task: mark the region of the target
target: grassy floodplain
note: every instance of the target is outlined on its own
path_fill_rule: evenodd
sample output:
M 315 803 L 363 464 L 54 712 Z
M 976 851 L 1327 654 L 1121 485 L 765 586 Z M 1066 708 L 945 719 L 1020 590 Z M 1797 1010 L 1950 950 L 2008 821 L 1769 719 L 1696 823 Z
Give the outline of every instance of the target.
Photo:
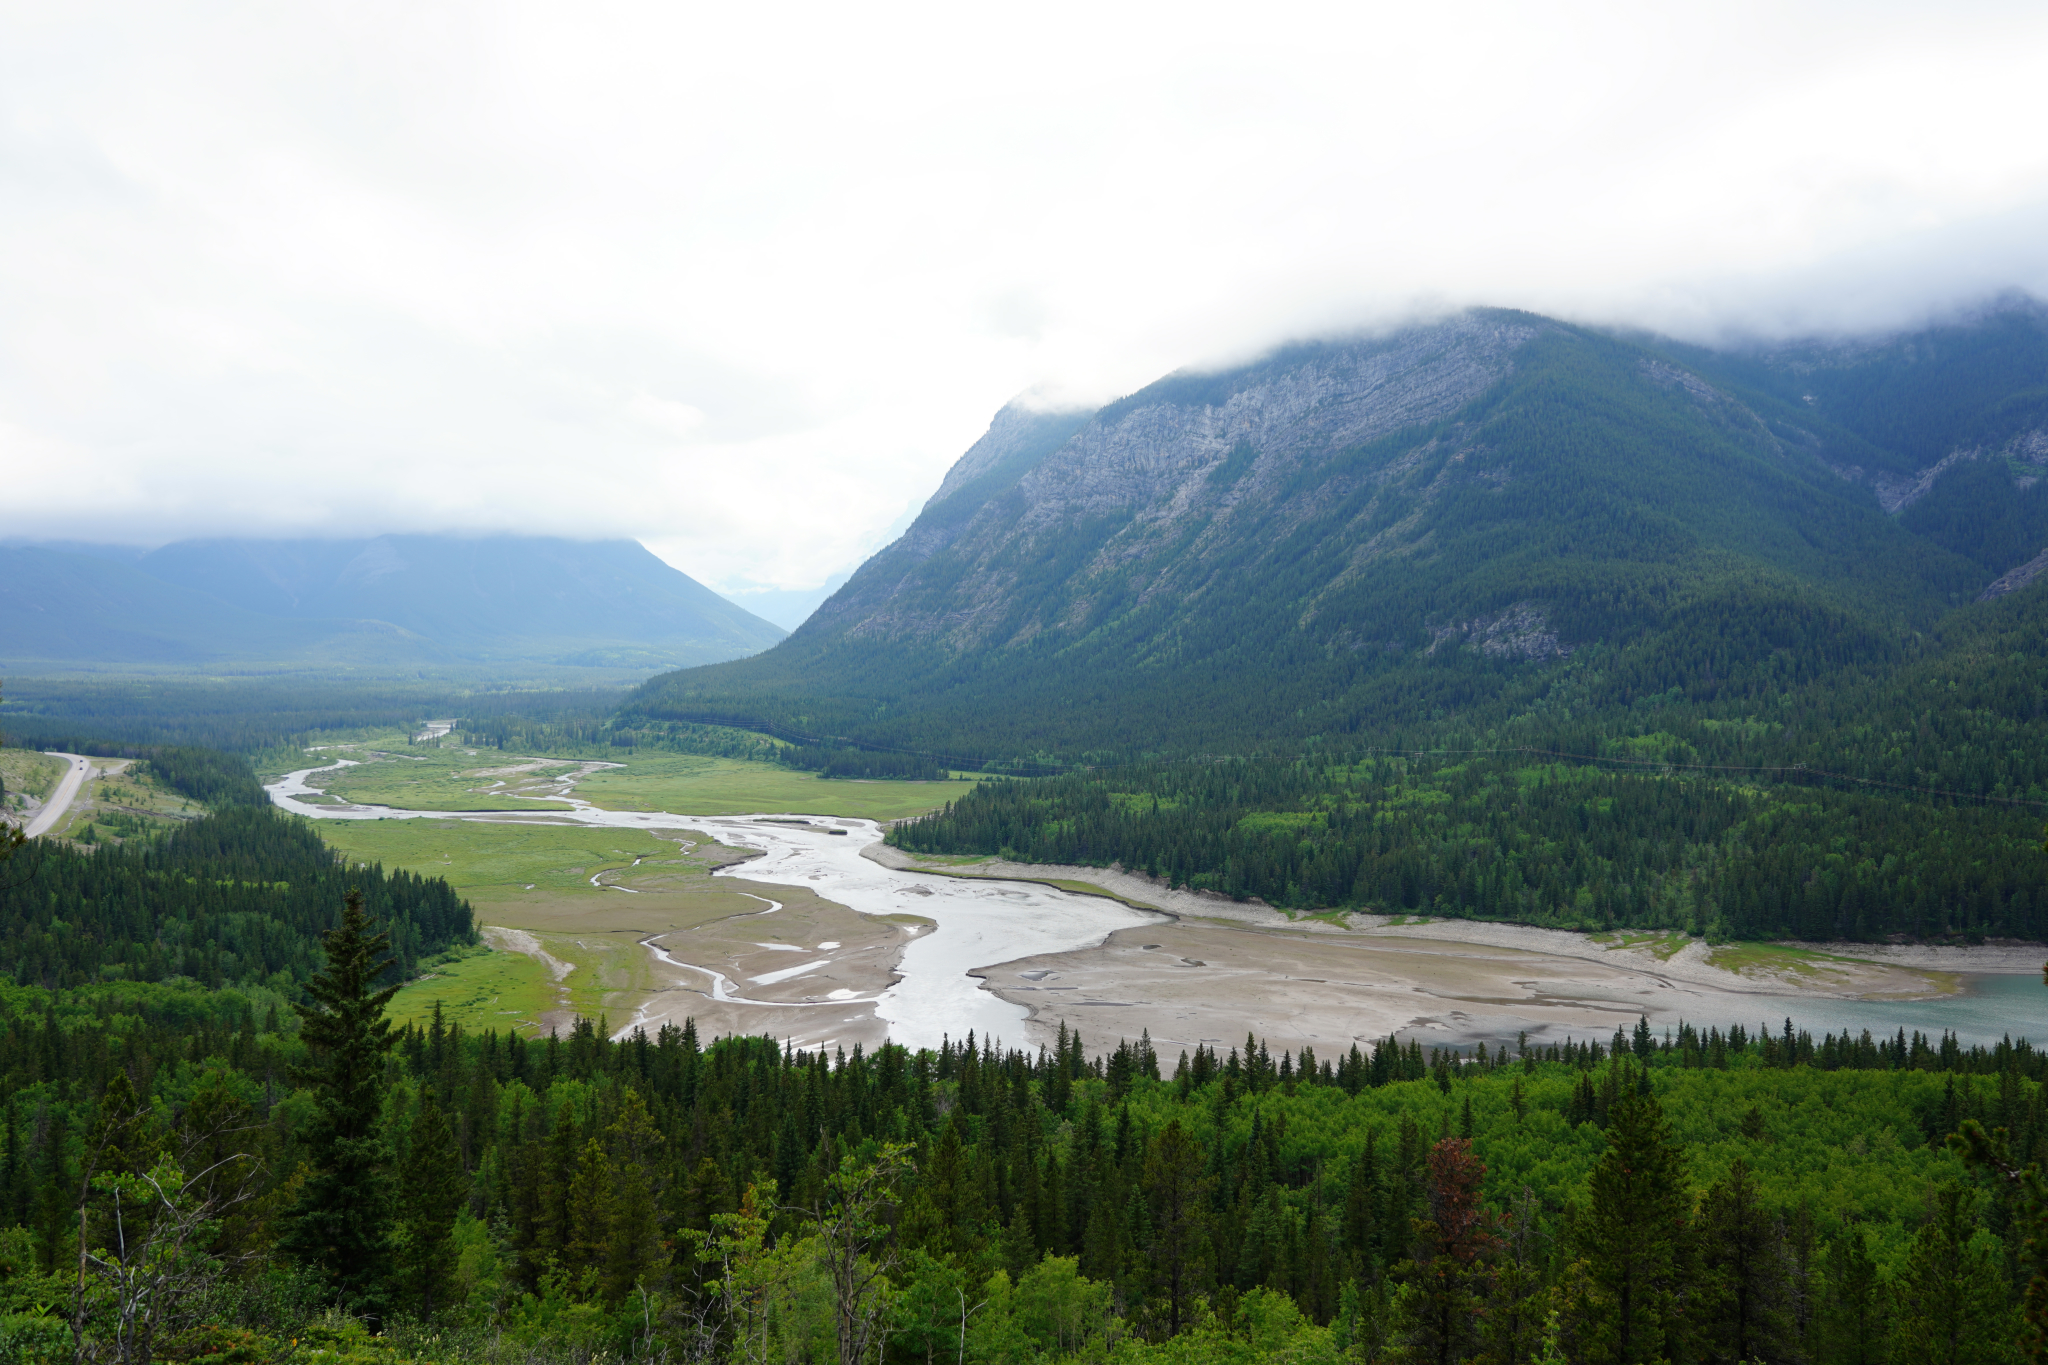
M 328 843 L 352 859 L 444 878 L 473 906 L 479 925 L 523 932 L 533 948 L 571 967 L 559 984 L 538 954 L 500 949 L 453 958 L 399 992 L 392 1013 L 400 1021 L 428 1016 L 438 1001 L 447 1019 L 460 1021 L 466 1029 L 509 1026 L 544 1030 L 543 1017 L 553 1010 L 599 1016 L 647 985 L 646 956 L 635 946 L 641 935 L 759 907 L 728 885 L 711 882 L 709 871 L 737 855 L 710 844 L 706 852 L 684 851 L 684 842 L 707 848 L 703 836 L 577 826 L 480 823 L 457 820 L 328 821 L 317 826 Z M 603 884 L 629 880 L 638 894 L 625 893 Z M 486 933 L 503 946 L 507 936 Z
M 606 809 L 712 815 L 778 812 L 893 820 L 933 810 L 975 788 L 975 778 L 930 782 L 836 780 L 758 762 L 653 751 L 614 750 L 603 756 L 524 755 L 487 749 L 409 745 L 404 734 L 388 734 L 306 756 L 306 764 L 320 757 L 355 759 L 357 763 L 315 780 L 328 794 L 353 802 L 408 809 L 462 811 L 560 809 L 565 790 Z
M 567 810 L 559 796 L 569 792 L 605 809 L 677 812 L 677 827 L 660 833 L 559 824 L 424 820 L 319 822 L 325 841 L 353 859 L 445 878 L 475 909 L 479 925 L 513 933 L 487 933 L 488 948 L 448 958 L 401 992 L 392 1009 L 399 1020 L 426 1017 L 439 1003 L 445 1018 L 470 1029 L 515 1026 L 531 1032 L 571 1013 L 626 1019 L 653 984 L 640 937 L 740 915 L 760 907 L 732 882 L 711 880 L 711 870 L 743 856 L 688 828 L 687 816 L 779 812 L 891 820 L 933 809 L 973 788 L 975 781 L 891 782 L 832 780 L 747 760 L 620 750 L 617 758 L 526 754 L 412 743 L 392 732 L 306 754 L 300 766 L 325 757 L 351 757 L 357 764 L 326 775 L 325 791 L 341 800 L 420 811 Z M 777 890 L 797 919 L 816 901 L 808 892 Z M 567 965 L 560 981 L 547 959 Z
M 973 790 L 979 781 L 972 778 L 933 782 L 828 779 L 766 764 L 731 759 L 659 753 L 630 758 L 622 767 L 599 770 L 577 785 L 577 794 L 607 809 L 647 811 L 664 810 L 701 815 L 767 812 L 838 816 L 888 821 L 929 812 Z
M 491 947 L 487 944 L 451 954 L 401 989 L 387 1012 L 396 1025 L 429 1020 L 440 1005 L 445 1023 L 460 1024 L 465 1031 L 516 1030 L 527 1033 L 542 1030 L 542 1017 L 561 1006 L 562 987 L 555 982 L 549 968 L 535 956 Z

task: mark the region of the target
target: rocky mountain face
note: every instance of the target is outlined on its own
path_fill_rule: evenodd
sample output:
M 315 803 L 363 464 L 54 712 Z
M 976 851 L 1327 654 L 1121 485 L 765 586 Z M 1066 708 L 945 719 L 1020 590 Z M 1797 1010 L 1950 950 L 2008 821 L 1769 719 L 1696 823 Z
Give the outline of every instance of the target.
M 1210 569 L 1288 502 L 1297 515 L 1333 499 L 1336 483 L 1293 489 L 1300 473 L 1397 430 L 1446 417 L 1507 376 L 1514 353 L 1540 331 L 1540 321 L 1474 316 L 1384 339 L 1299 348 L 1233 375 L 1171 379 L 1075 423 L 1006 408 L 956 466 L 908 533 L 877 557 L 806 625 L 815 635 L 843 630 L 851 639 L 935 641 L 953 650 L 1021 645 L 1049 629 L 1079 627 L 1097 617 L 1110 593 L 1129 593 L 1140 607 L 1166 594 L 1199 597 Z M 1027 463 L 1019 457 L 1063 426 L 1073 434 Z M 1022 465 L 1009 488 L 983 489 L 989 472 Z M 1066 569 L 1054 594 L 1028 591 L 1043 585 L 1049 565 Z M 1389 468 L 1371 477 L 1381 485 L 1401 471 Z
M 876 556 L 784 644 L 752 660 L 657 678 L 636 703 L 654 714 L 834 726 L 864 737 L 1022 750 L 1033 734 L 1102 745 L 1122 734 L 1215 733 L 1217 705 L 1255 733 L 1379 724 L 1439 692 L 1459 705 L 1497 695 L 1517 670 L 1563 669 L 1590 649 L 1659 660 L 1651 672 L 1712 680 L 1800 674 L 1815 632 L 1872 643 L 1927 626 L 1956 606 L 2031 580 L 2021 567 L 2048 545 L 2048 507 L 2033 502 L 2043 439 L 2027 391 L 2048 379 L 2048 328 L 2028 305 L 1916 343 L 1730 354 L 1599 334 L 1533 315 L 1481 310 L 1382 336 L 1297 345 L 1228 372 L 1177 374 L 1090 414 L 1005 409 L 956 465 L 907 534 Z

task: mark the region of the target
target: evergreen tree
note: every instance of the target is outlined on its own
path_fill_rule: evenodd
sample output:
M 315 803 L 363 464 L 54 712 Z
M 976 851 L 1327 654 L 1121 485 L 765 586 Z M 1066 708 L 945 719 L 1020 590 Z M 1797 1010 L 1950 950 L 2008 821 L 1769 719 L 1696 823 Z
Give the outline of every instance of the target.
M 641 1097 L 629 1090 L 608 1133 L 610 1168 L 610 1208 L 599 1287 L 603 1301 L 615 1305 L 644 1284 L 654 1269 L 661 1245 L 655 1210 L 661 1199 L 650 1174 L 659 1164 L 660 1135 Z
M 1202 1149 L 1176 1117 L 1148 1143 L 1144 1166 L 1144 1185 L 1150 1206 L 1154 1278 L 1157 1292 L 1163 1300 L 1168 1335 L 1177 1335 L 1191 1318 L 1195 1297 L 1205 1290 L 1208 1265 L 1206 1256 L 1209 1186 Z
M 1894 1357 L 1902 1365 L 1998 1365 L 2017 1360 L 2018 1321 L 2008 1306 L 2006 1285 L 1993 1251 L 1973 1241 L 1977 1225 L 1971 1208 L 1972 1192 L 1953 1182 L 1936 1189 L 1927 1221 L 1916 1234 L 1906 1262 L 1895 1280 Z
M 327 963 L 305 986 L 312 1003 L 294 1005 L 302 1021 L 301 1036 L 313 1059 L 295 1078 L 313 1090 L 316 1110 L 308 1141 L 310 1167 L 281 1240 L 284 1249 L 324 1276 L 339 1300 L 355 1312 L 380 1308 L 389 1262 L 390 1205 L 387 1143 L 381 1121 L 384 1056 L 396 1042 L 383 1012 L 397 988 L 375 986 L 390 962 L 379 956 L 390 946 L 387 934 L 375 932 L 357 891 L 347 894 L 340 925 L 323 937 Z
M 584 1145 L 568 1187 L 570 1239 L 563 1258 L 564 1264 L 577 1273 L 579 1285 L 585 1280 L 594 1288 L 609 1245 L 614 1207 L 611 1161 L 597 1138 L 590 1138 Z
M 1471 1143 L 1464 1138 L 1446 1138 L 1435 1145 L 1429 1156 L 1429 1218 L 1416 1221 L 1413 1259 L 1403 1264 L 1398 1277 L 1408 1291 L 1402 1297 L 1399 1327 L 1406 1337 L 1405 1359 L 1436 1365 L 1449 1365 L 1470 1359 L 1479 1345 L 1479 1311 L 1486 1292 L 1490 1257 L 1498 1249 L 1492 1219 L 1479 1198 L 1486 1167 L 1471 1154 Z
M 449 1249 L 455 1218 L 468 1193 L 468 1182 L 446 1119 L 429 1090 L 423 1092 L 401 1171 L 398 1260 L 401 1302 L 430 1319 L 445 1305 L 452 1267 Z
M 539 1167 L 537 1175 L 538 1190 L 531 1237 L 521 1253 L 521 1270 L 529 1285 L 536 1285 L 551 1266 L 564 1262 L 573 1238 L 570 1189 L 578 1168 L 576 1156 L 576 1123 L 571 1107 L 566 1100 L 558 1106 L 545 1142 L 532 1144 Z
M 1656 1098 L 1631 1085 L 1622 1088 L 1608 1116 L 1608 1145 L 1588 1180 L 1589 1205 L 1579 1225 L 1580 1252 L 1587 1271 L 1586 1284 L 1570 1306 L 1578 1358 L 1590 1365 L 1628 1365 L 1683 1358 L 1686 1334 L 1684 1308 L 1689 1230 L 1684 1157 Z
M 1824 1358 L 1831 1365 L 1881 1365 L 1886 1360 L 1889 1332 L 1886 1314 L 1887 1298 L 1861 1231 L 1851 1227 L 1830 1248 L 1826 1280 L 1827 1297 L 1822 1313 L 1821 1336 Z
M 1789 1311 L 1791 1288 L 1788 1258 L 1776 1217 L 1761 1205 L 1757 1186 L 1745 1162 L 1737 1158 L 1724 1178 L 1709 1191 L 1702 1207 L 1699 1229 L 1702 1269 L 1698 1322 L 1711 1360 L 1735 1362 L 1783 1358 L 1794 1336 Z
M 1365 1142 L 1354 1160 L 1346 1187 L 1343 1215 L 1343 1236 L 1351 1278 L 1364 1281 L 1377 1279 L 1380 1209 L 1381 1205 L 1379 1163 L 1377 1148 L 1378 1129 L 1368 1129 Z
M 1492 1289 L 1479 1323 L 1486 1342 L 1480 1358 L 1489 1365 L 1526 1365 L 1537 1357 L 1548 1324 L 1550 1295 L 1545 1279 L 1544 1233 L 1539 1220 L 1539 1201 L 1527 1186 L 1500 1219 L 1499 1252 L 1495 1259 Z
M 2048 1184 L 2042 1173 L 2048 1154 L 2048 1085 L 2036 1088 L 2033 1113 L 2028 1122 L 2033 1160 L 2023 1166 L 2013 1159 L 2005 1130 L 1987 1135 L 1978 1120 L 1967 1120 L 1951 1143 L 1976 1168 L 1990 1172 L 2007 1201 L 2009 1223 L 2005 1231 L 2010 1249 L 2017 1252 L 2017 1275 L 2022 1278 L 2022 1348 L 2033 1362 L 2048 1360 Z M 2006 1117 L 2018 1108 L 2016 1092 Z M 2025 1139 L 2019 1145 L 2023 1152 L 2030 1148 Z M 2044 966 L 2044 979 L 2048 979 L 2048 966 Z

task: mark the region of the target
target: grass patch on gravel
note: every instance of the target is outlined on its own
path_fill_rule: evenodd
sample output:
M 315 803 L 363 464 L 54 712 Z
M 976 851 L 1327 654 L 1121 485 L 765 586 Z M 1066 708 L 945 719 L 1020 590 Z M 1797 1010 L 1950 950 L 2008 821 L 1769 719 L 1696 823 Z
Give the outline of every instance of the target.
M 617 759 L 531 758 L 501 751 L 406 745 L 404 735 L 385 735 L 354 746 L 330 746 L 305 758 L 308 765 L 346 756 L 357 763 L 310 779 L 330 795 L 358 803 L 417 810 L 477 811 L 562 809 L 565 791 L 605 809 L 701 815 L 768 813 L 831 815 L 887 821 L 926 813 L 973 790 L 975 779 L 922 782 L 832 780 L 766 763 L 669 753 L 621 751 Z
M 925 813 L 966 794 L 977 784 L 971 780 L 925 782 L 832 780 L 772 765 L 731 759 L 669 754 L 649 754 L 632 757 L 623 768 L 598 771 L 578 783 L 576 794 L 606 809 L 646 811 L 664 810 L 697 815 L 776 813 L 839 816 L 887 821 Z
M 729 858 L 690 857 L 674 838 L 660 838 L 640 830 L 552 824 L 416 819 L 412 820 L 320 821 L 316 827 L 326 842 L 355 861 L 374 862 L 445 878 L 458 893 L 473 899 L 481 895 L 494 899 L 572 895 L 623 897 L 622 893 L 589 884 L 592 875 L 629 872 L 638 858 L 644 871 L 656 864 L 706 871 Z
M 388 1009 L 394 1024 L 427 1023 L 439 1002 L 445 1023 L 459 1023 L 466 1032 L 518 1029 L 523 1032 L 539 1031 L 541 1014 L 557 1007 L 557 991 L 545 966 L 529 955 L 482 947 L 431 967 L 427 974 L 401 988 Z

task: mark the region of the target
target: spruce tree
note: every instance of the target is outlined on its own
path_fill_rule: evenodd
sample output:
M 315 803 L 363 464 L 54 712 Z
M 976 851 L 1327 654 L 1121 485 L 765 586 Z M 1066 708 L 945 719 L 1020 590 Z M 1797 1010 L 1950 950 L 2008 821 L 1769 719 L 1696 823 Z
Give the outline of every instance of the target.
M 1889 1331 L 1886 1313 L 1888 1302 L 1877 1268 L 1868 1253 L 1863 1232 L 1852 1225 L 1830 1247 L 1825 1284 L 1826 1296 L 1821 1315 L 1822 1358 L 1836 1365 L 1880 1365 L 1886 1359 Z
M 280 1242 L 286 1251 L 324 1276 L 340 1302 L 355 1312 L 374 1312 L 382 1307 L 390 1245 L 389 1149 L 381 1122 L 385 1055 L 396 1041 L 383 1012 L 397 988 L 375 985 L 390 962 L 380 956 L 389 946 L 388 935 L 376 932 L 357 891 L 347 893 L 340 925 L 324 936 L 327 964 L 306 983 L 310 1004 L 294 1004 L 312 1063 L 295 1071 L 294 1079 L 312 1089 L 317 1112 L 308 1137 L 309 1169 Z
M 1148 1143 L 1144 1161 L 1143 1186 L 1149 1198 L 1152 1229 L 1151 1263 L 1158 1297 L 1162 1302 L 1170 1335 L 1177 1335 L 1192 1318 L 1195 1297 L 1206 1290 L 1209 1186 L 1202 1149 L 1176 1117 Z
M 586 1141 L 569 1184 L 568 1204 L 570 1236 L 563 1260 L 577 1275 L 573 1283 L 595 1289 L 610 1238 L 614 1198 L 611 1162 L 597 1138 Z
M 444 1114 L 429 1091 L 422 1095 L 401 1174 L 399 1278 L 405 1305 L 428 1319 L 445 1307 L 452 1267 L 449 1249 L 455 1219 L 468 1193 L 468 1181 Z
M 1378 1249 L 1380 1214 L 1380 1169 L 1377 1151 L 1377 1129 L 1368 1129 L 1364 1145 L 1354 1159 L 1346 1189 L 1343 1210 L 1343 1239 L 1346 1250 L 1349 1278 L 1368 1282 L 1376 1279 L 1379 1267 Z
M 1916 1234 L 1905 1264 L 1895 1279 L 1894 1359 L 1932 1365 L 1996 1365 L 2018 1360 L 2019 1324 L 2008 1303 L 2004 1277 L 1990 1248 L 1972 1243 L 1977 1225 L 1970 1205 L 1975 1193 L 1951 1182 L 1935 1190 L 1928 1220 Z
M 599 1288 L 603 1301 L 615 1305 L 651 1279 L 659 1264 L 660 1234 L 656 1214 L 659 1195 L 649 1173 L 665 1164 L 660 1157 L 662 1138 L 640 1095 L 628 1090 L 607 1133 L 610 1162 L 610 1208 Z
M 1700 1236 L 1703 1266 L 1700 1325 L 1717 1360 L 1781 1359 L 1794 1340 L 1790 1311 L 1790 1262 L 1776 1215 L 1762 1206 L 1756 1184 L 1745 1162 L 1737 1158 L 1724 1179 L 1710 1190 L 1701 1209 Z
M 538 1192 L 531 1236 L 522 1251 L 521 1273 L 527 1283 L 537 1286 L 550 1268 L 563 1263 L 573 1237 L 570 1187 L 577 1170 L 576 1123 L 570 1104 L 565 1100 L 558 1105 L 546 1142 L 539 1144 Z
M 1493 1220 L 1479 1197 L 1486 1167 L 1473 1156 L 1469 1140 L 1448 1137 L 1434 1146 L 1429 1157 L 1429 1218 L 1416 1221 L 1413 1258 L 1398 1267 L 1397 1277 L 1408 1291 L 1401 1296 L 1396 1321 L 1406 1340 L 1406 1358 L 1432 1365 L 1450 1365 L 1470 1359 L 1480 1346 L 1480 1312 L 1489 1283 L 1490 1259 L 1499 1247 Z
M 1574 1295 L 1570 1316 L 1577 1347 L 1572 1357 L 1592 1365 L 1630 1365 L 1683 1357 L 1686 1337 L 1682 1295 L 1687 1283 L 1688 1203 L 1683 1154 L 1655 1097 L 1629 1086 L 1621 1088 L 1608 1115 L 1608 1145 L 1589 1178 L 1589 1206 L 1577 1229 L 1588 1280 L 1587 1291 Z

